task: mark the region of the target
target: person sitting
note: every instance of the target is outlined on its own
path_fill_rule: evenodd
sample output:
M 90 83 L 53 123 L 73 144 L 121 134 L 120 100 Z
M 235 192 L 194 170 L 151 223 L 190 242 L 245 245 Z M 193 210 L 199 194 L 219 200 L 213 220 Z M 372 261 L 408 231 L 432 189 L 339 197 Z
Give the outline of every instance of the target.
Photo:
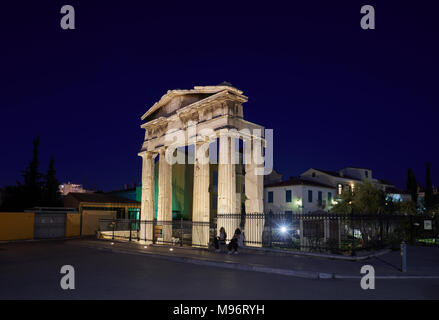
M 233 254 L 238 254 L 238 249 L 239 245 L 243 246 L 243 237 L 239 228 L 237 228 L 232 239 L 229 243 L 228 246 L 229 254 L 235 253 Z
M 220 245 L 225 245 L 226 241 L 227 235 L 225 231 L 224 227 L 221 227 L 219 232 L 219 236 L 215 237 L 214 238 L 214 244 L 216 251 L 216 252 L 220 252 Z

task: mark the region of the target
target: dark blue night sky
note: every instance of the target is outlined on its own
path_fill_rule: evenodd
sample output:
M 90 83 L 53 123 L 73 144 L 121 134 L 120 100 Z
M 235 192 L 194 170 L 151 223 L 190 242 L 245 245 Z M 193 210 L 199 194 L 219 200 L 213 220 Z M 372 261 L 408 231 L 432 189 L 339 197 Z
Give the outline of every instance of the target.
M 169 89 L 189 89 L 196 85 L 214 85 L 228 80 L 250 98 L 244 106 L 245 119 L 274 129 L 274 166 L 286 177 L 299 174 L 311 167 L 334 170 L 347 166 L 372 168 L 374 177 L 387 179 L 404 189 L 407 169 L 412 167 L 421 185 L 425 180 L 425 162 L 431 162 L 433 184 L 439 185 L 438 94 L 439 57 L 438 42 L 438 11 L 433 1 L 413 1 L 410 6 L 402 1 L 295 1 L 277 2 L 205 1 L 201 2 L 179 1 L 174 3 L 159 1 L 68 1 L 0 2 L 1 59 L 0 64 L 0 135 L 1 139 L 0 186 L 14 184 L 31 158 L 32 140 L 39 131 L 41 138 L 41 170 L 46 171 L 50 155 L 55 154 L 58 180 L 82 183 L 87 187 L 106 191 L 123 188 L 123 184 L 139 182 L 141 177 L 141 159 L 137 156 L 145 133 L 140 127 L 140 116 Z M 76 30 L 61 30 L 60 25 L 60 7 L 65 4 L 74 5 L 76 12 Z M 377 30 L 362 30 L 360 9 L 363 4 L 375 5 Z

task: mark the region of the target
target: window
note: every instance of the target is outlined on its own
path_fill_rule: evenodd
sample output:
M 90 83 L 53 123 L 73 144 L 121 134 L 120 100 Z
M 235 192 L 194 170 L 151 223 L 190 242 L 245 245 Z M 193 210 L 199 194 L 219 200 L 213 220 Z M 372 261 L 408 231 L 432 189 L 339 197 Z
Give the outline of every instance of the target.
M 318 191 L 318 202 L 320 206 L 322 203 L 322 191 Z
M 365 173 L 365 177 L 368 178 L 369 177 L 369 173 L 366 169 Z
M 314 171 L 312 174 L 312 177 L 315 177 L 316 175 L 316 173 Z
M 341 195 L 343 190 L 342 184 L 339 184 L 337 185 L 338 195 Z
M 292 194 L 291 190 L 286 190 L 286 202 L 291 202 L 292 200 Z
M 331 204 L 332 200 L 332 193 L 330 192 L 329 191 L 327 195 L 328 203 Z
M 312 190 L 308 190 L 308 202 L 312 202 L 312 198 L 313 194 L 312 196 Z
M 273 203 L 273 193 L 274 192 L 270 191 L 268 193 L 268 203 Z

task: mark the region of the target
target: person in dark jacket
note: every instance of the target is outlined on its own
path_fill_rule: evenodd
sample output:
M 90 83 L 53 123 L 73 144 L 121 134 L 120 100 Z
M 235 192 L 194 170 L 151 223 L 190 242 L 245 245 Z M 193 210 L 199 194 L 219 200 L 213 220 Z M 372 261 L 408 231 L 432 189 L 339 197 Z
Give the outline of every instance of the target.
M 220 252 L 220 245 L 225 245 L 226 240 L 227 236 L 226 232 L 225 231 L 224 227 L 221 227 L 220 229 L 219 236 L 215 237 L 214 240 L 214 244 L 216 251 L 216 252 Z
M 232 239 L 229 243 L 228 246 L 229 254 L 235 253 L 233 254 L 238 254 L 238 249 L 239 243 L 242 243 L 241 238 L 242 237 L 241 230 L 238 228 L 237 228 Z

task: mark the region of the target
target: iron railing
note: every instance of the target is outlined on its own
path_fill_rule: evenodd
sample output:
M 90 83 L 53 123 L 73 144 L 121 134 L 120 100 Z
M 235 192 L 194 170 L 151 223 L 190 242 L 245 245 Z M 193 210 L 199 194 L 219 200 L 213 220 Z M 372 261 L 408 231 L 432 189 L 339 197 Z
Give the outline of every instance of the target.
M 175 219 L 171 221 L 154 221 L 119 219 L 101 219 L 99 233 L 106 238 L 132 240 L 143 240 L 151 243 L 176 245 L 180 246 L 187 245 L 207 247 L 212 243 L 220 228 L 225 227 L 227 234 L 227 242 L 231 239 L 237 227 L 242 231 L 245 246 L 276 248 L 278 249 L 333 253 L 354 255 L 360 250 L 374 250 L 387 247 L 392 247 L 397 249 L 402 240 L 412 244 L 439 245 L 438 227 L 439 223 L 438 217 L 421 216 L 362 214 L 345 215 L 328 213 L 320 214 L 270 213 L 230 214 L 219 214 L 209 222 L 194 222 L 182 219 Z

